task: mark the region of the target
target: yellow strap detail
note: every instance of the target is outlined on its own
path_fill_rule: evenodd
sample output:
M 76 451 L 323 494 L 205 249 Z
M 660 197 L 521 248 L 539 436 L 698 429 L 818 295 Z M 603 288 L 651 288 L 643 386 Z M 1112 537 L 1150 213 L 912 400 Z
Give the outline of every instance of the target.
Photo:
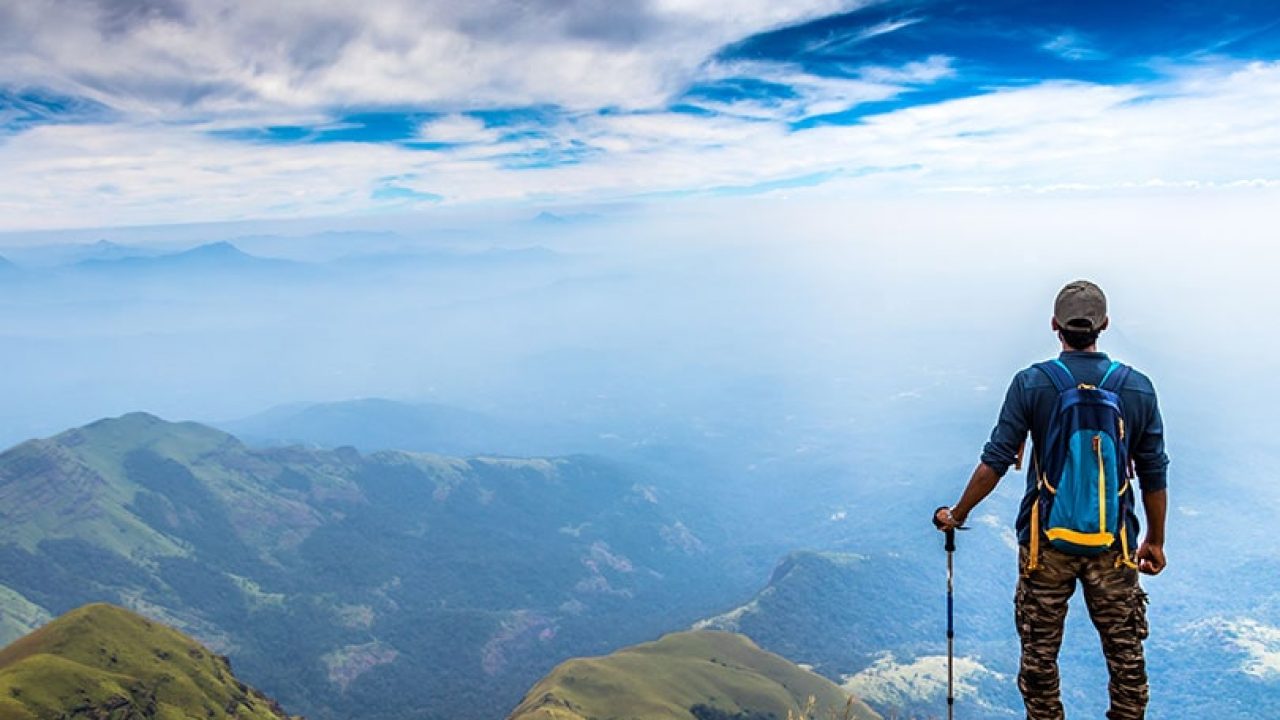
M 1039 537 L 1040 533 L 1039 526 L 1039 499 L 1037 496 L 1031 512 L 1031 527 L 1030 550 L 1028 563 L 1026 569 L 1028 575 L 1039 567 L 1038 559 L 1039 557 Z
M 1040 500 L 1039 493 L 1037 493 L 1031 513 L 1030 551 L 1025 574 L 1029 575 L 1039 567 L 1039 552 L 1040 530 L 1039 514 Z M 1043 482 L 1043 473 L 1038 473 L 1039 463 L 1035 461 L 1033 471 L 1037 472 L 1037 490 L 1047 483 Z
M 1085 533 L 1063 528 L 1051 528 L 1045 533 L 1049 540 L 1060 540 L 1086 547 L 1108 547 L 1115 543 L 1115 536 L 1111 533 L 1106 532 L 1092 533 Z
M 1105 469 L 1103 459 L 1101 439 L 1100 435 L 1093 436 L 1093 446 L 1097 457 L 1098 469 L 1099 517 L 1099 529 L 1105 529 L 1107 525 L 1106 506 L 1106 484 Z
M 1133 569 L 1137 569 L 1137 565 L 1130 557 L 1127 539 L 1127 527 L 1123 523 L 1120 529 L 1121 555 L 1117 559 L 1115 566 L 1119 567 L 1123 565 Z

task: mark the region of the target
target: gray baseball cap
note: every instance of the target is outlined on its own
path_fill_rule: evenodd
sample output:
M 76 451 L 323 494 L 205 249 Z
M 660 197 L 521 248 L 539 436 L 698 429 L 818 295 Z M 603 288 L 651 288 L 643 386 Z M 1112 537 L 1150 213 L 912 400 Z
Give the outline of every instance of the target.
M 1099 330 L 1107 317 L 1107 304 L 1105 294 L 1097 285 L 1086 280 L 1078 280 L 1065 285 L 1056 297 L 1054 308 L 1054 317 L 1060 327 L 1090 331 Z

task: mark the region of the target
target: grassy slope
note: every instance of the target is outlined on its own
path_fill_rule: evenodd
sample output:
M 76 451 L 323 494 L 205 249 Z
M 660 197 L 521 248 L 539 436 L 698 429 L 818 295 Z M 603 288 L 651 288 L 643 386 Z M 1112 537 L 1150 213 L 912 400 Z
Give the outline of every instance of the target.
M 98 603 L 72 611 L 0 651 L 0 718 L 45 718 L 106 715 L 112 709 L 122 713 L 128 707 L 140 717 L 171 718 L 200 717 L 233 717 L 266 720 L 286 717 L 270 700 L 235 679 L 226 660 L 174 630 L 113 606 Z
M 227 509 L 235 533 L 253 546 L 268 551 L 295 543 L 320 522 L 304 503 L 275 494 L 256 475 L 278 473 L 281 465 L 263 460 L 230 435 L 196 423 L 170 423 L 144 413 L 132 413 L 121 417 L 104 420 L 45 439 L 25 442 L 0 455 L 0 543 L 8 542 L 33 552 L 40 541 L 74 538 L 134 560 L 189 556 L 191 548 L 171 534 L 144 521 L 131 508 L 145 488 L 136 481 L 138 472 L 129 469 L 127 460 L 141 450 L 177 463 L 196 474 L 207 497 Z M 301 461 L 323 475 L 326 469 L 310 454 Z
M 821 718 L 844 710 L 848 697 L 836 685 L 777 656 L 763 651 L 743 636 L 718 632 L 701 631 L 670 634 L 657 641 L 624 649 L 607 656 L 572 660 L 562 664 L 531 689 L 509 720 L 583 720 L 587 718 L 665 718 L 692 719 L 691 706 L 706 704 L 728 712 L 770 713 L 784 719 L 789 711 L 800 713 L 811 696 L 815 698 L 814 715 Z M 862 703 L 854 701 L 854 717 L 863 720 L 879 717 Z
M 133 450 L 150 449 L 163 456 L 191 462 L 216 451 L 233 451 L 241 446 L 232 436 L 195 423 L 168 423 L 146 413 L 131 413 L 121 417 L 103 420 L 45 439 L 25 442 L 0 454 L 0 518 L 8 521 L 0 525 L 0 541 L 8 541 L 32 551 L 42 539 L 77 538 L 129 558 L 137 559 L 187 555 L 188 549 L 144 522 L 127 509 L 142 488 L 131 480 L 122 460 Z
M 0 529 L 0 540 L 14 543 L 28 550 L 34 550 L 39 541 L 52 538 L 79 538 L 127 557 L 153 557 L 185 554 L 182 548 L 122 509 L 133 498 L 137 488 L 95 468 L 79 453 L 60 442 L 60 437 L 47 440 L 29 441 L 0 454 Z

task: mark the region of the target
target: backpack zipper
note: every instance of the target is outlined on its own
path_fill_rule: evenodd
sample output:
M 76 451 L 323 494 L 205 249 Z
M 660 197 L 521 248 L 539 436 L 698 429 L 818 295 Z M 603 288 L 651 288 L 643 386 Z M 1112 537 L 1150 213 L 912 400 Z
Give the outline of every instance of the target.
M 1101 435 L 1095 435 L 1093 438 L 1093 448 L 1095 452 L 1098 464 L 1099 500 L 1099 532 L 1106 532 L 1107 525 L 1106 520 L 1106 488 L 1105 469 L 1102 451 Z

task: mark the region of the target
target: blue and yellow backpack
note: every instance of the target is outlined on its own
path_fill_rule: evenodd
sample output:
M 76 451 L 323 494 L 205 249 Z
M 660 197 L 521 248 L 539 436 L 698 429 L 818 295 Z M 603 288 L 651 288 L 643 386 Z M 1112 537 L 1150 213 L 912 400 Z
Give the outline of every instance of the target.
M 1134 497 L 1122 401 L 1119 393 L 1132 369 L 1114 361 L 1097 386 L 1077 382 L 1066 365 L 1057 359 L 1033 365 L 1049 377 L 1059 395 L 1041 447 L 1035 448 L 1032 468 L 1039 492 L 1031 513 L 1031 545 L 1027 572 L 1039 566 L 1039 546 L 1042 535 L 1053 548 L 1072 555 L 1095 556 L 1111 549 L 1119 541 L 1121 552 L 1115 564 L 1136 567 L 1131 558 L 1125 525 Z

